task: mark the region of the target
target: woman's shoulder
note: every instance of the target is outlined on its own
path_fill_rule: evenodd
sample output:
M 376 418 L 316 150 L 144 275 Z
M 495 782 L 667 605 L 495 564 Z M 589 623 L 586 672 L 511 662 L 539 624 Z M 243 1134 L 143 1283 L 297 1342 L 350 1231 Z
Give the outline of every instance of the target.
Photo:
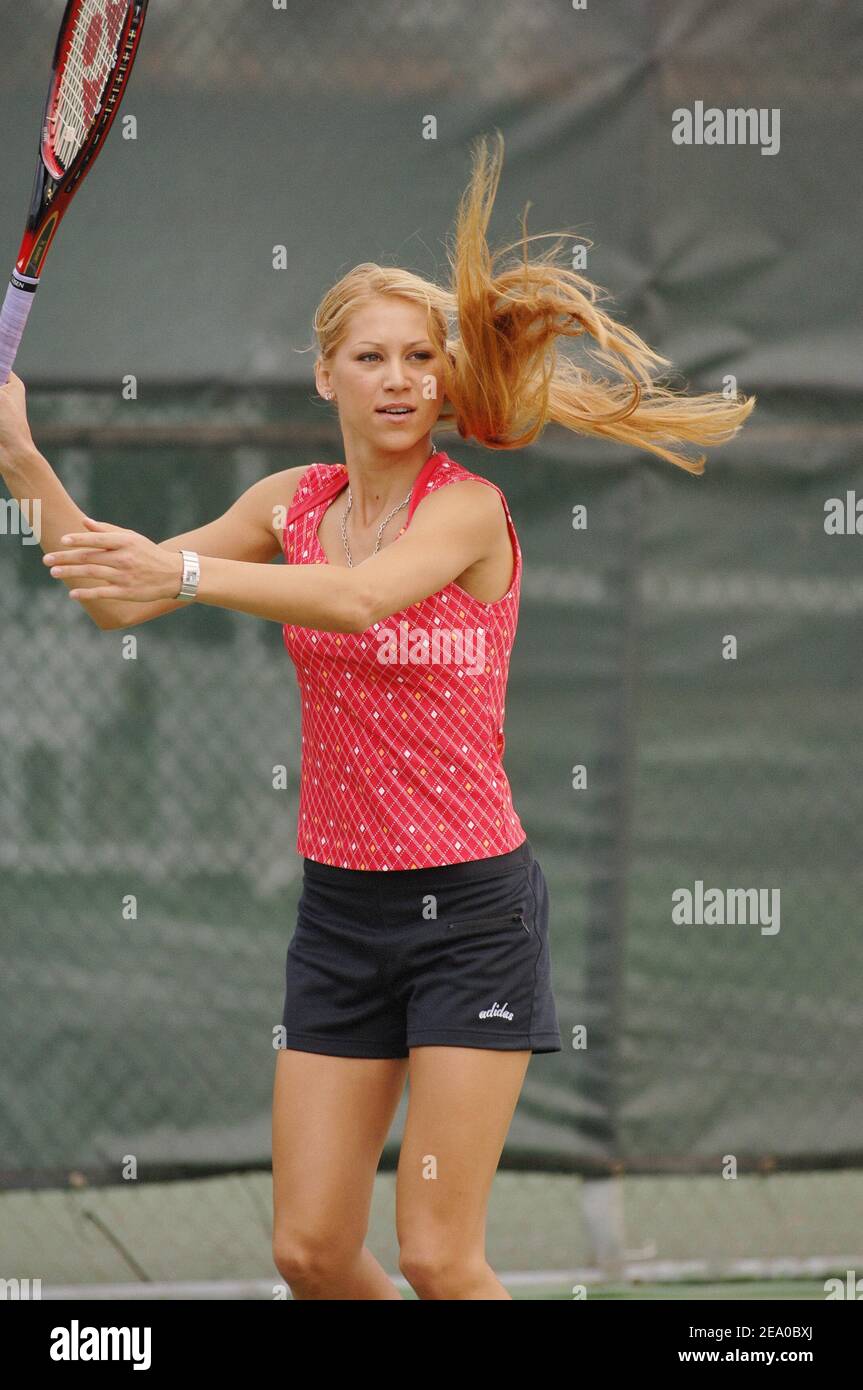
M 463 490 L 466 494 L 473 493 L 482 498 L 481 487 L 493 490 L 501 500 L 508 511 L 506 499 L 502 490 L 493 480 L 471 470 L 455 460 L 449 454 L 442 451 L 442 458 L 428 482 L 427 490 L 431 492 L 445 486 L 457 483 L 474 484 L 478 486 Z
M 285 505 L 289 505 L 300 494 L 305 495 L 328 479 L 335 477 L 337 473 L 344 470 L 342 465 L 315 463 L 282 469 L 268 475 L 264 481 L 278 496 Z
M 300 475 L 296 491 L 297 495 L 306 495 L 325 487 L 335 479 L 346 474 L 346 470 L 343 464 L 333 463 L 314 462 L 298 470 Z
M 438 461 L 427 481 L 427 487 L 430 492 L 442 486 L 456 482 L 473 481 L 486 484 L 492 487 L 496 486 L 486 477 L 474 472 L 453 458 L 446 451 L 440 450 Z
M 453 519 L 468 520 L 479 529 L 486 529 L 502 543 L 506 541 L 507 531 L 514 526 L 506 498 L 501 488 L 490 479 L 463 466 L 446 454 L 442 454 L 418 497 L 414 498 L 410 515 L 428 498 L 428 520 L 448 526 Z
M 318 499 L 323 499 L 331 489 L 342 485 L 346 472 L 344 465 L 313 462 L 312 464 L 285 471 L 284 477 L 290 480 L 290 486 L 285 489 L 284 503 L 292 517 L 312 508 Z
M 318 496 L 322 494 L 328 481 L 332 480 L 342 470 L 342 466 L 315 462 L 309 465 L 302 465 L 279 470 L 267 475 L 250 488 L 247 495 L 254 501 L 255 509 L 261 516 L 261 524 L 271 531 L 275 518 L 281 518 L 278 523 L 283 551 L 288 521 L 301 515 L 303 511 L 314 506 Z

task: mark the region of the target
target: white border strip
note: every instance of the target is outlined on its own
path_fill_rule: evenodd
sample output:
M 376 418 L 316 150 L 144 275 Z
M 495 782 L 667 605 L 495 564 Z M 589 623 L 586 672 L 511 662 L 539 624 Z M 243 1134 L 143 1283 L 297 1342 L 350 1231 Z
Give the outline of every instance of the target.
M 565 1270 L 515 1271 L 497 1274 L 506 1287 L 544 1287 L 555 1286 L 628 1284 L 636 1288 L 640 1284 L 687 1282 L 717 1282 L 734 1279 L 798 1279 L 823 1277 L 863 1267 L 863 1254 L 761 1259 L 743 1259 L 716 1263 L 704 1260 L 626 1263 L 617 1271 L 603 1270 L 594 1266 Z M 275 1276 L 271 1279 L 224 1281 L 193 1281 L 43 1286 L 42 1299 L 66 1301 L 113 1300 L 272 1300 L 281 1281 Z M 397 1287 L 408 1289 L 408 1281 L 401 1276 L 391 1276 Z

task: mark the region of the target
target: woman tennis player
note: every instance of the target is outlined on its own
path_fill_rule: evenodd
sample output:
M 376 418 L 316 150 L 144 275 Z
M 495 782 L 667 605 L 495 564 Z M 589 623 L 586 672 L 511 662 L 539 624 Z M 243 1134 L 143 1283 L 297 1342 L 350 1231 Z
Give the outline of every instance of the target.
M 297 922 L 289 947 L 273 1106 L 274 1259 L 296 1299 L 398 1299 L 400 1292 L 364 1244 L 379 1157 L 408 1076 L 409 1102 L 396 1182 L 400 1268 L 421 1299 L 505 1299 L 510 1296 L 485 1260 L 485 1220 L 490 1190 L 531 1055 L 562 1050 L 550 970 L 548 886 L 515 808 L 502 762 L 507 674 L 517 621 L 523 557 L 501 489 L 435 446 L 431 431 L 444 421 L 493 450 L 527 446 L 550 421 L 650 451 L 695 474 L 705 465 L 676 451 L 681 441 L 714 446 L 734 437 L 755 399 L 678 395 L 653 379 L 662 357 L 599 309 L 591 281 L 554 263 L 555 249 L 532 261 L 526 248 L 507 268 L 485 240 L 504 153 L 499 135 L 495 148 L 476 143 L 471 180 L 458 208 L 451 286 L 445 288 L 401 269 L 362 263 L 329 290 L 316 312 L 318 390 L 337 410 L 345 461 L 288 469 L 256 482 L 221 518 L 157 545 L 140 534 L 84 517 L 32 443 L 19 378 L 0 390 L 0 444 L 8 483 L 17 496 L 41 498 L 43 559 L 102 629 L 126 629 L 197 601 L 280 622 L 302 694 L 302 762 L 297 848 L 304 866 Z M 587 333 L 600 345 L 588 355 L 622 379 L 601 379 L 557 351 L 558 340 Z

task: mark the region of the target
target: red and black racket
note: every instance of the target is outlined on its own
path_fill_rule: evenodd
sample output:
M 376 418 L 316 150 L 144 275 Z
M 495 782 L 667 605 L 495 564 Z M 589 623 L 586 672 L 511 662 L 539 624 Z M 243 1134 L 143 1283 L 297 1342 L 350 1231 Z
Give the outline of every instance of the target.
M 35 182 L 25 233 L 0 316 L 0 385 L 8 382 L 49 247 L 71 201 L 99 153 L 121 103 L 134 62 L 149 0 L 67 0 L 53 59 L 51 80 L 45 107 Z

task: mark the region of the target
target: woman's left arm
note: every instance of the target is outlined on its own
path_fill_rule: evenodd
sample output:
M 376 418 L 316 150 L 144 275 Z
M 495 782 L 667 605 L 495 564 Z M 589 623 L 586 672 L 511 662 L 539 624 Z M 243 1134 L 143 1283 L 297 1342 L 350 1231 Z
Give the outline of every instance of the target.
M 364 623 L 360 631 L 418 602 L 456 580 L 469 567 L 493 554 L 500 541 L 502 525 L 509 539 L 499 493 L 485 483 L 465 480 L 439 488 L 428 496 L 416 510 L 408 528 L 397 541 L 366 560 L 353 571 L 361 582 L 359 594 Z

